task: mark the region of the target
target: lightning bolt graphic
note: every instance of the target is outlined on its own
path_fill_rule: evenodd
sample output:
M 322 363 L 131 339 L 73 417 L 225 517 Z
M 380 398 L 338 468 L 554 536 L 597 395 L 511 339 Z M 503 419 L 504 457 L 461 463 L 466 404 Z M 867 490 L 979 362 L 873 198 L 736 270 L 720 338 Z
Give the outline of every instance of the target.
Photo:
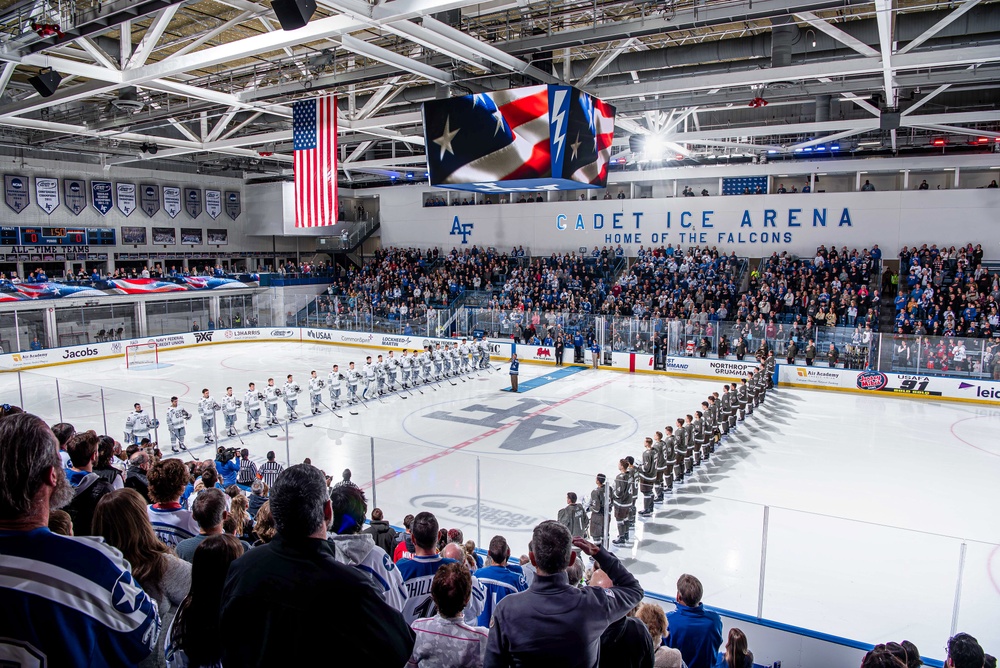
M 562 90 L 557 90 L 555 96 L 555 107 L 558 111 L 554 118 L 555 122 L 555 136 L 552 141 L 557 146 L 555 157 L 558 158 L 562 150 L 565 139 L 565 131 L 563 128 L 566 112 L 563 103 L 568 91 Z

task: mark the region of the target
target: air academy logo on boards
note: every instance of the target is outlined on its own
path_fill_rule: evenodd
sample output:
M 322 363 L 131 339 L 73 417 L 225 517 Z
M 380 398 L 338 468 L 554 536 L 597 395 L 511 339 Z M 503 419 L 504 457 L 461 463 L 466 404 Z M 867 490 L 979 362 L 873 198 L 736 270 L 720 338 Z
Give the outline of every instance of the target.
M 471 236 L 475 224 L 469 223 L 461 224 L 459 218 L 456 214 L 451 228 L 450 235 L 455 236 L 462 236 L 461 244 L 467 244 L 469 236 Z
M 880 390 L 886 387 L 888 383 L 888 377 L 884 373 L 873 371 L 865 371 L 858 375 L 856 382 L 858 388 L 866 390 Z
M 494 406 L 482 404 L 475 404 L 461 408 L 458 412 L 436 411 L 425 414 L 424 418 L 476 426 L 492 430 L 506 430 L 506 436 L 499 449 L 519 452 L 565 440 L 576 440 L 580 437 L 602 430 L 616 430 L 624 425 L 585 420 L 575 420 L 544 412 L 547 407 L 557 402 L 522 398 L 513 406 Z
M 523 509 L 500 502 L 484 499 L 477 505 L 477 498 L 454 495 L 435 494 L 433 495 L 423 495 L 412 498 L 410 502 L 411 507 L 432 512 L 438 517 L 444 517 L 454 520 L 467 520 L 479 516 L 483 524 L 495 530 L 512 529 L 531 529 L 545 518 L 536 516 Z
M 214 332 L 208 331 L 210 332 L 195 332 L 194 335 L 196 343 L 211 342 Z

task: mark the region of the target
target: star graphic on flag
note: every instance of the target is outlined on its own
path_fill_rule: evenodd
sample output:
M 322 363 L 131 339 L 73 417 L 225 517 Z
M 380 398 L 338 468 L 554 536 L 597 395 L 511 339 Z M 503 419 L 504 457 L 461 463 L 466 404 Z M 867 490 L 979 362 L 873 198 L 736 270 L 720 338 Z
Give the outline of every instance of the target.
M 461 129 L 457 128 L 453 131 L 450 128 L 450 115 L 446 117 L 446 122 L 442 136 L 432 141 L 441 147 L 440 156 L 439 160 L 443 160 L 446 152 L 454 155 L 454 151 L 452 145 L 452 141 Z
M 504 131 L 504 119 L 498 107 L 492 114 L 497 121 L 497 125 L 495 131 L 494 136 Z
M 571 160 L 577 160 L 578 150 L 582 143 L 580 139 L 579 131 L 575 142 L 570 144 L 572 151 Z

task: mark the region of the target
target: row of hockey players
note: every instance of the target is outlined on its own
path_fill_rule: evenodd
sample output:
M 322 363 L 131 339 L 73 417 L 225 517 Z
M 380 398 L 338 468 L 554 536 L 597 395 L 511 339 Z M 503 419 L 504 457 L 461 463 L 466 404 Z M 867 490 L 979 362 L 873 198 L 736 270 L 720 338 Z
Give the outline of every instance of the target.
M 768 390 L 773 389 L 774 356 L 770 353 L 738 383 L 725 384 L 721 392 L 711 393 L 694 414 L 678 418 L 675 425 L 669 425 L 644 440 L 644 449 L 638 464 L 632 455 L 618 461 L 618 470 L 610 494 L 613 515 L 617 526 L 618 538 L 612 541 L 615 545 L 627 545 L 637 515 L 646 518 L 653 514 L 654 504 L 663 503 L 665 494 L 672 493 L 675 484 L 681 483 L 703 462 L 707 462 L 726 437 L 765 400 Z M 598 543 L 603 539 L 607 504 L 606 475 L 598 474 L 596 488 L 591 493 L 588 509 L 590 513 L 589 526 L 591 538 Z M 642 510 L 637 512 L 636 504 L 641 494 L 643 501 Z
M 315 370 L 311 372 L 308 387 L 311 414 L 322 413 L 324 388 L 328 390 L 331 408 L 341 407 L 342 392 L 346 386 L 345 402 L 355 404 L 373 397 L 485 368 L 489 365 L 489 346 L 483 339 L 472 342 L 462 339 L 461 343 L 428 346 L 420 353 L 406 349 L 397 358 L 391 350 L 384 359 L 380 354 L 375 362 L 368 355 L 365 365 L 359 370 L 352 361 L 343 373 L 335 363 L 325 379 L 320 378 Z M 200 418 L 205 444 L 216 441 L 216 413 L 222 410 L 227 437 L 237 435 L 238 412 L 241 407 L 245 410 L 247 432 L 263 429 L 259 422 L 263 408 L 266 413 L 266 426 L 279 424 L 278 410 L 280 402 L 285 404 L 286 418 L 293 421 L 298 419 L 298 398 L 302 390 L 289 373 L 283 387 L 276 386 L 273 378 L 269 378 L 260 392 L 252 381 L 242 399 L 235 397 L 232 387 L 228 387 L 220 403 L 211 396 L 209 388 L 203 389 L 197 410 Z M 192 416 L 186 409 L 178 406 L 178 397 L 171 397 L 171 405 L 167 412 L 167 425 L 170 435 L 172 451 L 186 450 L 186 423 Z M 125 443 L 138 443 L 160 425 L 159 421 L 143 412 L 141 405 L 136 403 L 125 424 Z

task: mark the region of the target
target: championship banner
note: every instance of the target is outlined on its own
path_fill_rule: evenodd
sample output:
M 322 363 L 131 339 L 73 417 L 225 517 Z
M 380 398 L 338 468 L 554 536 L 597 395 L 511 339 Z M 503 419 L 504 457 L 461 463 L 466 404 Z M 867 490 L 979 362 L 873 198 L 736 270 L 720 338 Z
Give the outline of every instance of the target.
M 171 218 L 175 218 L 181 211 L 181 193 L 180 188 L 163 186 L 163 207 L 166 212 Z
M 226 213 L 231 219 L 235 221 L 241 213 L 241 193 L 238 191 L 226 191 L 225 195 L 226 207 Z
M 221 215 L 222 207 L 222 193 L 218 190 L 205 190 L 205 210 L 213 221 Z
M 606 187 L 616 108 L 589 94 L 569 86 L 540 85 L 429 101 L 422 105 L 426 152 L 431 185 L 478 192 L 543 191 Z
M 112 182 L 91 181 L 92 199 L 92 204 L 102 215 L 106 215 L 113 207 Z
M 184 206 L 186 211 L 190 217 L 195 219 L 199 217 L 202 211 L 202 193 L 200 189 L 194 188 L 184 188 Z
M 36 202 L 48 215 L 59 206 L 59 196 L 58 179 L 50 178 L 43 178 L 35 177 Z
M 86 197 L 86 182 L 78 179 L 64 179 L 63 184 L 63 194 L 66 207 L 75 215 L 79 215 L 87 206 Z
M 26 177 L 15 175 L 4 175 L 4 181 L 5 201 L 8 207 L 12 209 L 15 213 L 19 213 L 27 207 L 30 201 L 30 196 L 28 190 Z
M 140 207 L 145 212 L 148 217 L 152 217 L 160 210 L 159 189 L 154 185 L 148 184 L 144 184 L 140 186 Z
M 117 208 L 127 217 L 137 208 L 136 196 L 136 186 L 132 183 L 116 183 Z

